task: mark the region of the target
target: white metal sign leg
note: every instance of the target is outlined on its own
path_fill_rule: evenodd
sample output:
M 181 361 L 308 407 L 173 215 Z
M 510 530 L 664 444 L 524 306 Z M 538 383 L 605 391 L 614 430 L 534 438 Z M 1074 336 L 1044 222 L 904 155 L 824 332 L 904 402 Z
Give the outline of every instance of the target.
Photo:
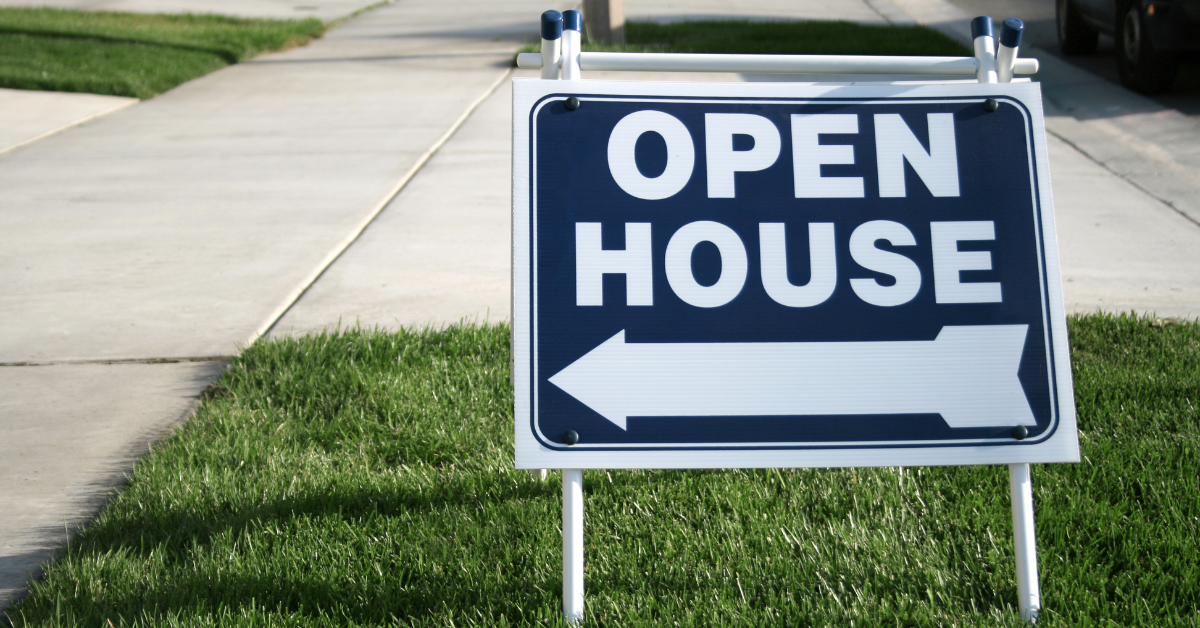
M 559 69 L 562 51 L 562 28 L 563 24 L 562 15 L 556 11 L 546 11 L 541 18 L 541 28 L 542 34 L 541 49 L 541 79 L 554 80 L 559 79 Z
M 579 63 L 581 48 L 582 15 L 577 11 L 569 10 L 564 12 L 563 17 L 561 75 L 561 80 L 577 80 L 581 79 Z
M 1033 508 L 1033 500 L 1030 467 L 1028 463 L 1008 464 L 1014 529 L 1014 537 L 1019 610 L 1023 620 L 1032 623 L 1036 621 L 1040 607 L 1040 590 L 1037 563 Z
M 542 37 L 540 54 L 542 59 L 541 72 L 541 78 L 545 80 L 558 80 L 560 73 L 559 68 L 562 56 L 562 43 L 563 17 L 561 13 L 551 10 L 543 13 L 541 17 L 541 29 Z M 547 469 L 530 469 L 529 471 L 535 480 L 544 481 L 547 476 Z M 510 312 L 515 310 L 510 307 Z M 515 355 L 515 344 L 513 351 Z
M 564 617 L 569 624 L 577 624 L 582 621 L 584 604 L 584 532 L 583 475 L 582 469 L 563 469 L 563 604 Z M 582 15 L 577 11 L 569 10 L 563 13 L 561 80 L 577 80 L 581 78 L 578 62 L 581 45 Z
M 1030 467 L 1028 463 L 1014 463 L 1008 465 L 1013 523 L 1018 597 L 1018 608 L 1023 621 L 1031 624 L 1036 622 L 1040 608 L 1040 591 L 1037 567 L 1032 488 Z M 972 23 L 975 51 L 979 64 L 978 81 L 983 83 L 1010 82 L 1012 75 L 1010 68 L 1016 56 L 1024 26 L 1019 20 L 1010 19 L 1004 21 L 1001 37 L 1001 67 L 997 73 L 997 61 L 993 53 L 992 23 L 989 17 L 978 17 Z
M 562 473 L 563 491 L 563 604 L 564 616 L 568 623 L 575 624 L 583 619 L 584 589 L 584 536 L 583 472 L 579 469 L 564 469 Z

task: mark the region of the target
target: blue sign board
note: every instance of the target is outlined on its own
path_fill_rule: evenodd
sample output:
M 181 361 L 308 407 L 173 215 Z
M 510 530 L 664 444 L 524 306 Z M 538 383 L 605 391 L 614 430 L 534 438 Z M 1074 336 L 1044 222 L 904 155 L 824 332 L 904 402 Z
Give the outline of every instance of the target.
M 514 81 L 514 360 L 517 466 L 530 468 L 855 466 L 1073 461 L 1079 459 L 1040 99 L 1037 85 L 834 86 L 536 81 Z

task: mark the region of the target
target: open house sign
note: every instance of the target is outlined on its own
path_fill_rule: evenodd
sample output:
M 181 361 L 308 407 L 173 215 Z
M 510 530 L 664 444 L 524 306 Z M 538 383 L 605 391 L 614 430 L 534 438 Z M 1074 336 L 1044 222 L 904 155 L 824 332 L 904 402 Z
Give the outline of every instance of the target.
M 1040 98 L 1034 83 L 859 86 L 538 81 L 514 81 L 514 308 L 517 466 L 527 468 L 872 466 L 1077 461 L 1078 449 Z

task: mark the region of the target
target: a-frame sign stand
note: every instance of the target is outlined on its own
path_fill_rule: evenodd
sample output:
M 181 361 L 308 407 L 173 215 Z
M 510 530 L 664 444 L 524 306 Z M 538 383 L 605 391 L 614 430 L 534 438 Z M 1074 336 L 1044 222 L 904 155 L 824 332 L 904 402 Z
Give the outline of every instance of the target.
M 974 76 L 978 83 L 1010 83 L 1014 74 L 1034 74 L 1037 70 L 1037 60 L 1016 58 L 1024 24 L 1013 18 L 1003 21 L 998 48 L 994 40 L 991 17 L 977 17 L 972 23 L 975 57 L 912 57 L 749 55 L 627 53 L 594 53 L 581 51 L 582 16 L 577 11 L 548 11 L 541 16 L 541 53 L 523 53 L 518 56 L 519 68 L 540 68 L 542 80 L 580 81 L 582 70 L 675 71 L 870 74 L 899 74 L 961 79 Z M 1041 605 L 1037 565 L 1030 464 L 1008 463 L 1014 535 L 1019 612 L 1025 621 L 1035 623 Z M 566 467 L 562 472 L 563 520 L 563 613 L 568 622 L 577 623 L 584 617 L 583 469 Z M 567 431 L 558 442 L 574 446 L 580 437 L 573 431 Z M 1023 440 L 1027 429 L 1019 424 L 1012 431 L 1012 439 Z M 568 98 L 563 103 L 567 110 L 579 108 L 579 99 Z M 998 106 L 993 98 L 983 105 L 991 112 Z M 530 469 L 536 476 L 545 477 L 545 469 Z M 517 267 L 514 257 L 514 276 L 529 269 Z M 514 335 L 517 331 L 517 311 L 514 306 Z M 518 433 L 524 418 L 518 416 Z

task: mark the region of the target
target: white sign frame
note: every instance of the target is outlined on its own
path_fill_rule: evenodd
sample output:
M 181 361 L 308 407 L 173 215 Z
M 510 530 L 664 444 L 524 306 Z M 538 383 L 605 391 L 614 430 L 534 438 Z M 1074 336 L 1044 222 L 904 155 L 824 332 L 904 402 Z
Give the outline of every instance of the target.
M 755 468 L 919 466 L 1078 462 L 1079 452 L 1066 326 L 1040 88 L 1036 83 L 881 84 L 867 85 L 776 83 L 714 83 L 587 81 L 585 89 L 559 81 L 516 78 L 513 83 L 513 325 L 516 467 L 524 469 L 561 468 Z M 536 412 L 530 383 L 534 317 L 530 307 L 532 287 L 529 270 L 534 262 L 530 244 L 530 219 L 536 199 L 531 197 L 531 110 L 547 95 L 584 91 L 588 97 L 660 97 L 697 99 L 728 97 L 803 100 L 842 97 L 858 102 L 893 98 L 941 100 L 986 99 L 1012 100 L 1023 104 L 1033 140 L 1030 176 L 1036 179 L 1040 217 L 1045 278 L 1043 306 L 1047 329 L 1052 331 L 1055 388 L 1058 392 L 1058 425 L 1044 442 L 1015 445 L 1010 440 L 1003 446 L 971 445 L 890 448 L 866 447 L 835 449 L 737 449 L 669 450 L 658 446 L 642 451 L 603 451 L 588 448 L 585 443 L 557 451 L 543 446 L 529 428 L 531 412 Z

